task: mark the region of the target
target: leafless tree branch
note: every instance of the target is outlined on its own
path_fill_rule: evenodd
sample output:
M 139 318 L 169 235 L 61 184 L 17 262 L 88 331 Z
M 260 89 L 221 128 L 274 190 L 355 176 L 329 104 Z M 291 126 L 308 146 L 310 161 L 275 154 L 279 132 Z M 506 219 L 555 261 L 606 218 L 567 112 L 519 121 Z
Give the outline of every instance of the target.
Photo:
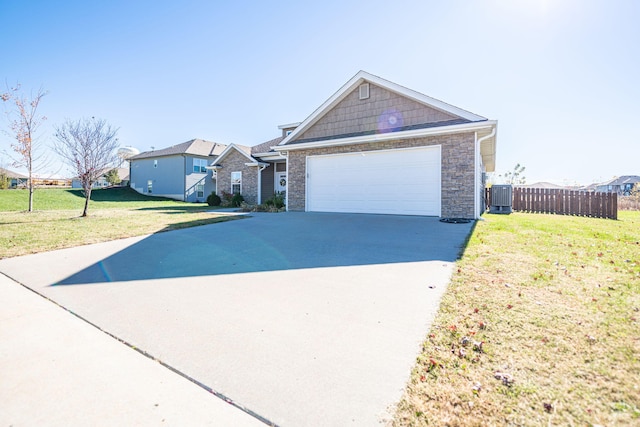
M 105 120 L 92 117 L 75 120 L 66 120 L 64 124 L 56 128 L 54 150 L 71 168 L 77 175 L 82 184 L 85 196 L 85 204 L 82 216 L 87 216 L 89 202 L 93 185 L 100 176 L 107 172 L 107 168 L 114 167 L 118 159 L 116 151 L 118 147 L 117 129 L 108 124 Z

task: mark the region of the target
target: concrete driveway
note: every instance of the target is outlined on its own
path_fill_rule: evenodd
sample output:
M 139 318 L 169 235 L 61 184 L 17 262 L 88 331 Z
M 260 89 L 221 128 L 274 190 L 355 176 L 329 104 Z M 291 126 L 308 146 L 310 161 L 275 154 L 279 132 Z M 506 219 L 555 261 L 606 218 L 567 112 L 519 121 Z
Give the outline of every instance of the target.
M 388 418 L 390 407 L 398 401 L 452 271 L 452 267 L 473 224 L 442 224 L 435 218 L 375 215 L 285 213 L 281 214 L 256 214 L 240 220 L 10 259 L 0 260 L 0 272 L 49 298 L 106 331 L 222 395 L 266 421 L 285 426 L 373 425 Z

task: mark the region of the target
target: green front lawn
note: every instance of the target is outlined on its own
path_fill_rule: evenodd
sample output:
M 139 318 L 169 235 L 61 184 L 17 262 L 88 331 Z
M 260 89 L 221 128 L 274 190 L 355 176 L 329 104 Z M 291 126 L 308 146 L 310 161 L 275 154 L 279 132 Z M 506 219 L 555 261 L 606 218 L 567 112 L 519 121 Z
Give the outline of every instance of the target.
M 0 190 L 0 259 L 4 258 L 104 241 L 225 221 L 236 217 L 223 216 L 209 212 L 213 209 L 205 204 L 186 203 L 163 198 L 144 196 L 128 188 L 115 188 L 93 190 L 89 210 L 89 216 L 85 218 L 80 217 L 84 204 L 84 197 L 81 190 L 71 189 L 37 189 L 34 195 L 34 212 L 25 212 L 28 205 L 28 190 Z
M 640 421 L 640 213 L 622 211 L 617 221 L 612 220 L 536 214 L 486 215 L 476 226 L 442 301 L 440 310 L 424 343 L 394 421 L 394 426 L 537 426 L 546 425 L 569 426 L 638 426 Z

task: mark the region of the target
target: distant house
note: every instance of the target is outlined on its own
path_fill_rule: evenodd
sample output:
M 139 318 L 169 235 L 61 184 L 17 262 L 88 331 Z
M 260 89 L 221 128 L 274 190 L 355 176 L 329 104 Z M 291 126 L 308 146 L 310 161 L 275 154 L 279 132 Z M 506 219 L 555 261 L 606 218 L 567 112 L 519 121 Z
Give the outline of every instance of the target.
M 518 187 L 529 188 L 550 189 L 567 189 L 567 187 L 565 186 L 560 185 L 548 182 L 538 182 L 530 184 L 518 185 L 517 184 Z
M 28 178 L 27 176 L 8 170 L 9 169 L 0 168 L 0 175 L 4 175 L 9 181 L 9 188 L 16 188 L 20 186 L 26 185 Z
M 635 186 L 640 186 L 640 176 L 634 175 L 630 175 L 624 176 L 617 177 L 603 183 L 595 184 L 595 192 L 615 192 L 620 195 L 629 196 L 633 190 Z
M 99 178 L 93 183 L 93 188 L 103 188 L 107 187 L 111 185 L 108 181 L 106 177 L 109 172 L 114 169 L 114 168 L 105 168 L 102 172 Z M 127 186 L 129 183 L 129 168 L 115 168 L 119 177 L 121 186 Z M 71 184 L 71 188 L 83 188 L 82 183 L 80 179 L 76 177 L 72 179 Z

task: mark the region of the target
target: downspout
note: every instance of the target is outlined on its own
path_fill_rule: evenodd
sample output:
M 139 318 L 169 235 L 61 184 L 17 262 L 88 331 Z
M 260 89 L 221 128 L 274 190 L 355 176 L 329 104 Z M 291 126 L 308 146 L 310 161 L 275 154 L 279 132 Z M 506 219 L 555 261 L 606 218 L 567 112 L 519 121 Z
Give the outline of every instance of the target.
M 266 169 L 269 165 L 267 163 L 266 165 L 260 166 L 258 168 L 258 185 L 257 204 L 260 205 L 261 203 L 261 194 L 262 190 L 261 185 L 261 172 Z
M 183 154 L 183 178 L 184 176 L 183 183 L 183 201 L 187 202 L 187 183 L 186 185 L 187 176 L 186 172 L 187 170 L 186 165 L 187 161 L 187 157 Z
M 286 211 L 289 211 L 289 192 L 290 194 L 289 187 L 289 172 L 288 155 L 288 151 L 283 154 L 283 152 L 279 150 L 278 154 L 285 159 L 286 175 L 286 186 L 287 184 L 285 195 L 285 201 Z
M 475 146 L 475 163 L 474 186 L 474 213 L 475 219 L 479 219 L 480 215 L 480 205 L 478 172 L 480 163 L 480 146 L 483 141 L 490 138 L 494 137 L 496 133 L 496 129 L 495 125 L 492 129 L 491 133 L 479 139 L 477 137 L 477 131 L 475 134 L 476 143 Z

